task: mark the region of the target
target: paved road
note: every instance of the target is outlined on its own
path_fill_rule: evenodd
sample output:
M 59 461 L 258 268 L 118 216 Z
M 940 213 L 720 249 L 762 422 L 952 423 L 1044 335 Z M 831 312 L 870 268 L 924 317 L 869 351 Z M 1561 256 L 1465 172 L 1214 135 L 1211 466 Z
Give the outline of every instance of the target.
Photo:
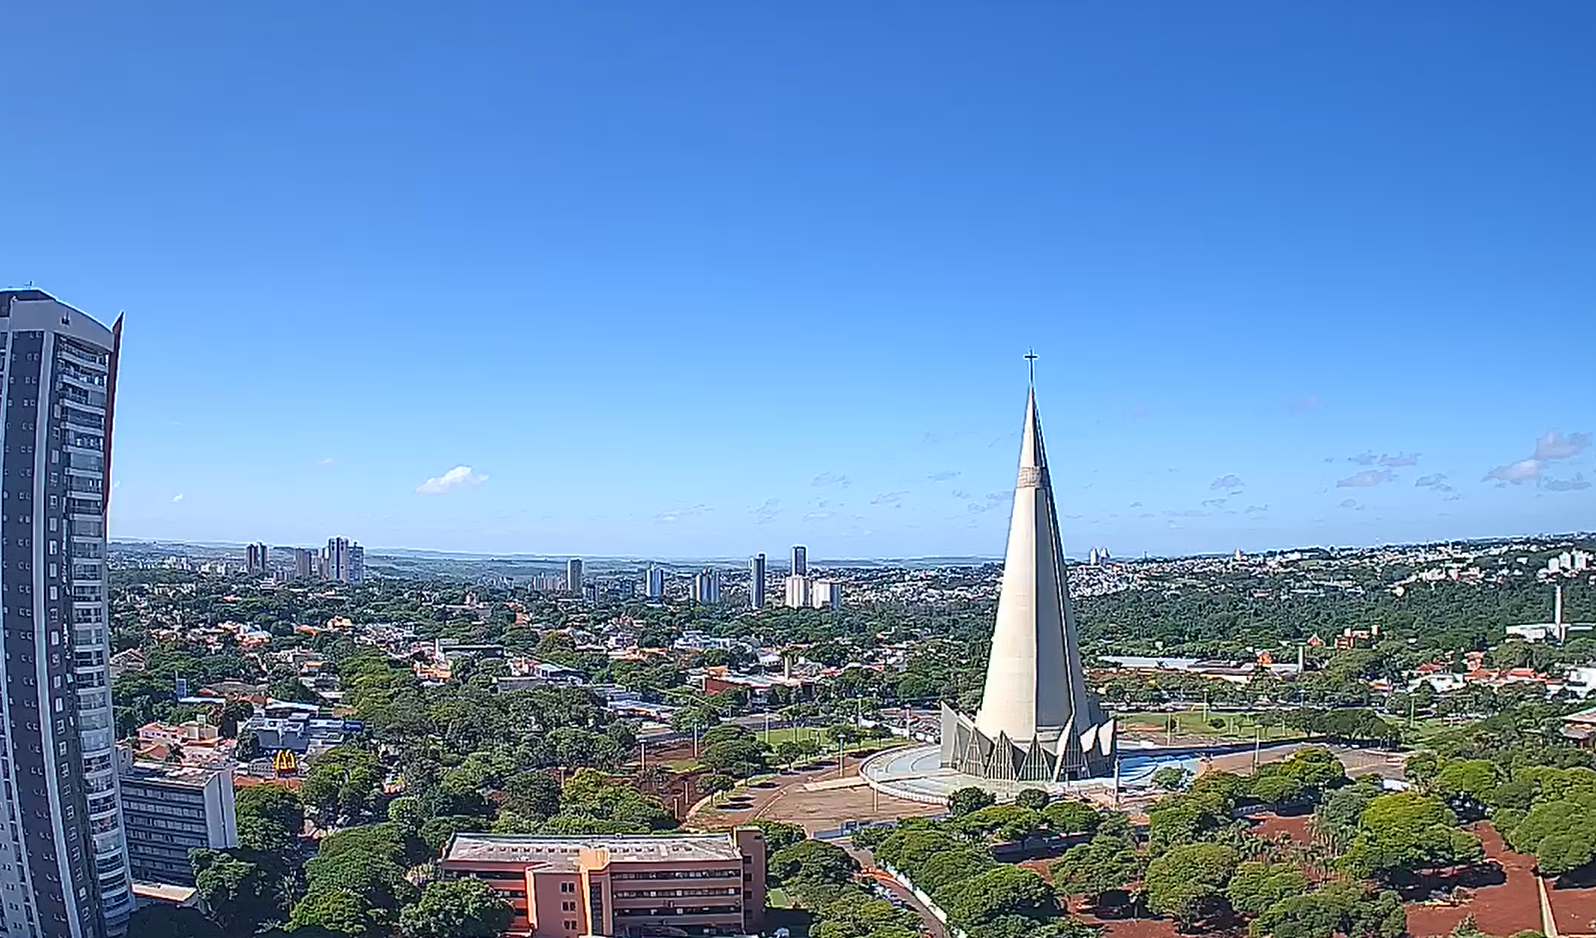
M 923 930 L 932 938 L 948 938 L 948 932 L 945 925 L 909 891 L 904 888 L 883 871 L 874 867 L 872 855 L 867 851 L 852 846 L 845 841 L 839 843 L 849 852 L 871 878 L 900 900 L 921 919 Z

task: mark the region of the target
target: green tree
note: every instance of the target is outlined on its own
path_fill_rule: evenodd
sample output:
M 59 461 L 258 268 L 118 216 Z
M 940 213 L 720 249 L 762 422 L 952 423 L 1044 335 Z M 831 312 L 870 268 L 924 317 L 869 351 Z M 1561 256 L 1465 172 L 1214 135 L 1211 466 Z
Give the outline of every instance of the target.
M 1047 808 L 1051 800 L 1049 793 L 1045 789 L 1035 788 L 1026 788 L 1016 793 L 1014 800 L 1016 806 L 1040 812 Z
M 948 804 L 950 814 L 955 817 L 967 814 L 995 804 L 997 800 L 993 794 L 982 788 L 973 786 L 956 789 L 949 795 Z
M 324 820 L 361 817 L 371 810 L 380 791 L 383 776 L 382 769 L 373 753 L 354 746 L 346 745 L 329 749 L 314 759 L 304 777 L 301 792 L 306 804 L 315 808 Z
M 135 910 L 127 924 L 127 938 L 226 938 L 223 930 L 197 909 L 178 907 L 163 903 L 154 903 Z
M 1287 863 L 1274 864 L 1250 861 L 1238 865 L 1226 889 L 1227 900 L 1236 911 L 1251 915 L 1258 915 L 1281 899 L 1305 893 L 1308 888 L 1307 878 L 1295 867 Z
M 778 743 L 775 748 L 775 754 L 778 762 L 790 769 L 800 760 L 804 758 L 806 754 L 805 747 L 795 740 L 787 739 Z
M 504 786 L 505 800 L 502 807 L 523 816 L 536 819 L 544 819 L 558 813 L 560 809 L 561 788 L 557 779 L 544 772 L 522 772 L 510 777 Z
M 1145 880 L 1146 894 L 1149 907 L 1156 912 L 1169 915 L 1184 925 L 1189 926 L 1224 911 L 1226 906 L 1225 890 L 1238 864 L 1238 855 L 1235 849 L 1225 845 L 1210 843 L 1177 844 L 1148 864 Z
M 781 848 L 770 855 L 768 862 L 769 873 L 779 882 L 801 882 L 814 885 L 823 884 L 839 885 L 849 881 L 858 868 L 851 856 L 842 848 L 818 840 L 805 840 Z
M 763 833 L 767 855 L 771 855 L 785 847 L 803 842 L 807 837 L 805 830 L 798 825 L 764 819 L 755 819 L 748 823 L 760 828 Z
M 430 882 L 423 890 L 418 901 L 403 908 L 399 918 L 400 932 L 406 938 L 497 938 L 508 929 L 515 912 L 485 881 L 471 878 Z
M 279 784 L 262 784 L 242 788 L 235 796 L 235 811 L 240 847 L 268 853 L 280 854 L 296 850 L 304 827 L 304 809 L 299 797 L 291 790 Z
M 1054 892 L 1042 878 L 1031 870 L 1011 865 L 998 865 L 972 878 L 946 886 L 936 893 L 935 898 L 952 920 L 967 930 L 980 929 L 992 920 L 1006 916 L 1018 916 L 1041 920 L 1056 913 L 1057 907 Z
M 381 934 L 380 926 L 374 929 L 368 904 L 353 890 L 342 888 L 331 888 L 308 894 L 294 906 L 289 922 L 291 933 L 298 934 L 308 928 L 319 928 L 339 935 L 360 938 L 369 934 Z
M 1103 897 L 1109 893 L 1127 890 L 1145 874 L 1147 862 L 1130 837 L 1106 833 L 1097 835 L 1089 842 L 1071 847 L 1051 868 L 1055 883 L 1064 894 L 1084 896 L 1092 905 L 1101 904 Z
M 1184 788 L 1192 776 L 1191 771 L 1180 765 L 1170 765 L 1159 768 L 1154 772 L 1151 780 L 1155 786 L 1166 791 L 1178 791 Z
M 196 889 L 217 923 L 229 934 L 249 934 L 268 922 L 279 919 L 286 912 L 288 885 L 286 872 L 277 859 L 269 854 L 246 850 L 225 852 L 206 849 L 191 851 L 190 857 L 195 876 Z
M 1358 829 L 1341 860 L 1346 868 L 1365 878 L 1383 878 L 1397 874 L 1483 860 L 1483 851 L 1478 837 L 1455 828 L 1455 815 L 1438 799 L 1417 792 L 1409 791 L 1382 795 L 1372 800 L 1361 816 Z

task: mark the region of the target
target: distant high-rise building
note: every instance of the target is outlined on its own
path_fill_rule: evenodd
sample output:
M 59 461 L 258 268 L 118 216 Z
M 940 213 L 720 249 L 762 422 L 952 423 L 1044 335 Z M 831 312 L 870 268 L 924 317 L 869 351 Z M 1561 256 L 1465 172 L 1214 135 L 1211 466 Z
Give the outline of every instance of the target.
M 694 581 L 694 600 L 701 604 L 711 605 L 720 603 L 720 572 L 706 568 L 696 575 Z
M 662 599 L 664 595 L 664 570 L 657 566 L 650 563 L 645 572 L 645 594 L 647 599 Z
M 600 596 L 600 592 L 598 583 L 584 583 L 582 587 L 582 597 L 588 602 L 593 603 L 597 603 Z
M 358 584 L 364 581 L 364 555 L 362 547 L 346 538 L 336 537 L 330 539 L 320 559 L 320 575 L 322 579 L 338 582 Z
M 822 579 L 811 580 L 810 594 L 812 608 L 836 610 L 842 607 L 842 593 L 841 584 L 834 581 Z
M 582 596 L 583 576 L 583 560 L 573 558 L 567 561 L 566 584 L 567 592 L 577 596 Z
M 789 608 L 804 608 L 810 606 L 811 581 L 806 576 L 790 575 L 784 579 L 785 595 L 785 605 Z
M 122 321 L 110 328 L 39 290 L 0 291 L 0 371 L 4 512 L 0 517 L 0 575 L 6 598 L 0 606 L 0 667 L 5 719 L 0 751 L 0 934 L 38 938 L 97 938 L 121 926 L 133 909 L 114 747 L 116 732 L 110 696 L 106 553 L 107 506 L 110 489 L 112 427 Z
M 807 575 L 807 555 L 806 546 L 796 545 L 791 548 L 790 575 L 802 577 Z
M 294 548 L 294 574 L 297 579 L 311 579 L 318 575 L 318 558 L 317 553 L 314 549 L 304 548 Z
M 246 572 L 252 575 L 266 573 L 268 568 L 268 547 L 263 543 L 247 545 Z
M 766 554 L 758 553 L 752 559 L 750 565 L 750 609 L 761 609 L 765 604 L 766 576 Z

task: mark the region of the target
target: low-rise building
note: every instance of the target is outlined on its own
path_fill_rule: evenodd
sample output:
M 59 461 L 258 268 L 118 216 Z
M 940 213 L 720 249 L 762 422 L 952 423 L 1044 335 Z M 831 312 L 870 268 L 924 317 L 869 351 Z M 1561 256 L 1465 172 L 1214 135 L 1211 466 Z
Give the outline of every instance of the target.
M 578 836 L 455 834 L 445 847 L 440 866 L 445 875 L 479 877 L 495 889 L 516 911 L 508 934 L 536 938 L 580 938 L 584 936 L 703 935 L 742 935 L 760 932 L 766 898 L 764 837 L 758 827 L 740 827 L 733 831 L 710 834 Z
M 195 883 L 188 851 L 201 848 L 224 849 L 238 846 L 232 767 L 204 768 L 135 762 L 130 751 L 124 747 L 118 750 L 120 784 L 130 877 L 137 881 L 186 885 Z

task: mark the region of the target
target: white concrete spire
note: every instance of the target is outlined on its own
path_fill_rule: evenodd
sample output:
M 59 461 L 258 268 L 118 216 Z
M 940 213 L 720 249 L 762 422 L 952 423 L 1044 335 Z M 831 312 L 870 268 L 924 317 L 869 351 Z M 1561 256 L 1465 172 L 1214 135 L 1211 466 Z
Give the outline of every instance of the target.
M 1028 393 L 1004 571 L 983 702 L 975 722 L 978 729 L 992 739 L 1002 733 L 1018 743 L 1038 739 L 1052 742 L 1072 728 L 1075 735 L 1095 734 L 1100 719 L 1096 705 L 1086 691 L 1038 408 L 1034 387 Z
M 1086 688 L 1034 385 L 1028 392 L 1003 575 L 982 704 L 973 721 L 944 706 L 941 764 L 984 778 L 1044 782 L 1112 774 L 1116 746 L 1114 721 L 1105 721 L 1097 701 Z

